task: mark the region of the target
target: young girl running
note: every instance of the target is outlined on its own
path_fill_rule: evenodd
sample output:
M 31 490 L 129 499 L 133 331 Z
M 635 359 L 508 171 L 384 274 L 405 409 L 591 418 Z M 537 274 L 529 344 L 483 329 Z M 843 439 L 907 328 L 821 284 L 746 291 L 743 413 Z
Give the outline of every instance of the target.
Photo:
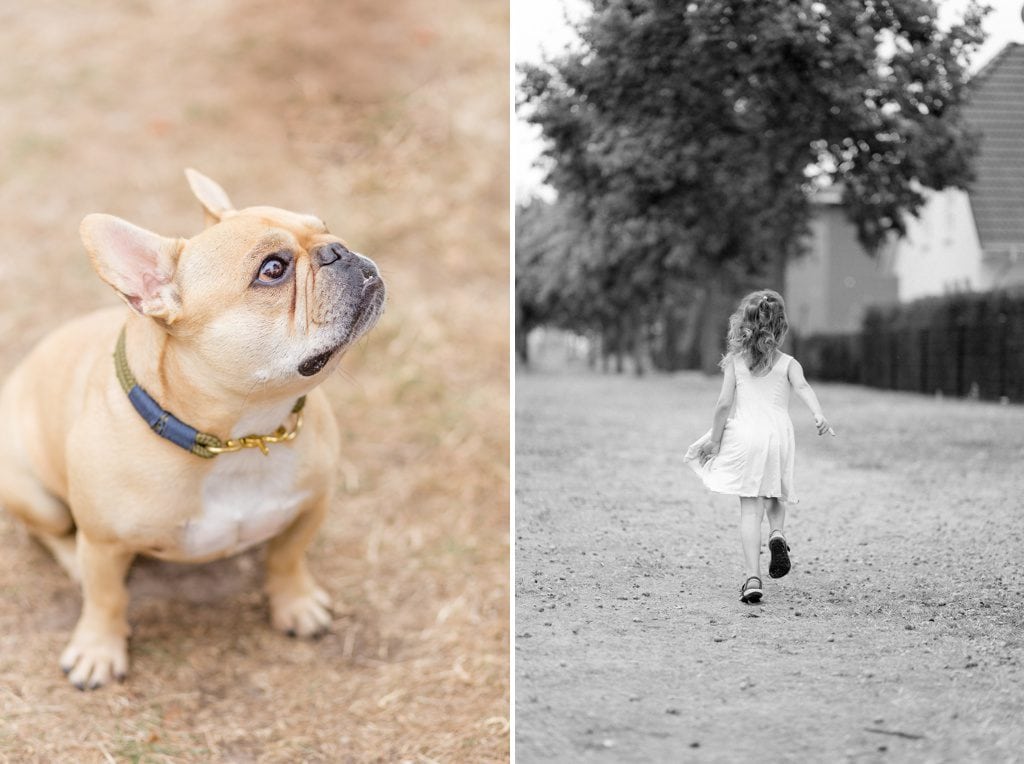
M 797 503 L 793 483 L 795 440 L 788 409 L 790 390 L 794 390 L 811 412 L 819 435 L 834 434 L 797 360 L 779 350 L 788 328 L 783 298 L 776 291 L 760 290 L 745 296 L 729 320 L 728 351 L 720 365 L 725 375 L 710 431 L 689 447 L 685 459 L 711 491 L 740 497 L 741 521 L 740 526 L 746 578 L 741 588 L 741 602 L 758 603 L 764 593 L 760 569 L 761 524 L 766 511 L 770 528 L 768 545 L 771 556 L 768 573 L 776 579 L 790 572 L 789 546 L 783 533 L 786 503 Z

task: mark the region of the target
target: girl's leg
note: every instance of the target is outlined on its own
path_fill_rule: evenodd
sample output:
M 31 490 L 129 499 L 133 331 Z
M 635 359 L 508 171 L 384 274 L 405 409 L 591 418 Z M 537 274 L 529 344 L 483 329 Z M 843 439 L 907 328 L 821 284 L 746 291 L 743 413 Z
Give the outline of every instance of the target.
M 785 504 L 777 498 L 766 498 L 767 515 L 770 528 L 768 544 L 770 559 L 768 572 L 770 577 L 779 578 L 786 575 L 791 570 L 791 562 L 789 556 L 789 546 L 782 532 L 785 518 Z
M 766 513 L 770 529 L 770 533 L 777 530 L 783 532 L 786 511 L 784 502 L 776 498 L 765 498 Z
M 761 577 L 760 566 L 761 527 L 764 510 L 762 502 L 758 497 L 740 497 L 741 520 L 740 527 L 745 566 L 745 575 Z

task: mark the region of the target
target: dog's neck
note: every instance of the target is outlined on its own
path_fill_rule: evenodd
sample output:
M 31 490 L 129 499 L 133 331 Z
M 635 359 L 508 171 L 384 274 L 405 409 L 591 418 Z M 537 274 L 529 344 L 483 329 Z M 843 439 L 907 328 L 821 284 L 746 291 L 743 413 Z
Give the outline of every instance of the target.
M 181 343 L 148 318 L 132 314 L 126 325 L 126 352 L 128 363 L 139 384 L 161 407 L 197 430 L 223 438 L 270 433 L 285 422 L 298 396 L 291 393 L 272 395 L 253 384 L 247 391 L 240 385 L 233 387 L 220 380 L 206 368 L 202 368 L 195 357 L 183 350 Z

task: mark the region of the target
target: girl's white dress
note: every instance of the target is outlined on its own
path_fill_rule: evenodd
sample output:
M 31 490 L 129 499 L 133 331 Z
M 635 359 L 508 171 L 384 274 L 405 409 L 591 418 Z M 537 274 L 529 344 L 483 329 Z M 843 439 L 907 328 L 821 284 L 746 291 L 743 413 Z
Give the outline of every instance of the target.
M 780 352 L 769 372 L 754 376 L 742 358 L 732 356 L 736 379 L 734 410 L 725 427 L 719 454 L 701 466 L 698 449 L 712 437 L 710 430 L 687 449 L 685 461 L 701 478 L 705 486 L 714 492 L 745 497 L 774 497 L 790 503 L 797 503 L 793 482 L 795 443 L 794 432 L 788 409 L 791 389 L 787 371 L 793 357 Z

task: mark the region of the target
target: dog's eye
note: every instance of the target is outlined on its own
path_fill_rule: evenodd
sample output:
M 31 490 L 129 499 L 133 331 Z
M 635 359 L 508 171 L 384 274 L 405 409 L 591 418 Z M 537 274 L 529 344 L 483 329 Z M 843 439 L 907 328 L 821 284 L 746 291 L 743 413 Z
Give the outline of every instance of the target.
M 264 260 L 259 268 L 258 281 L 264 284 L 273 284 L 278 282 L 287 274 L 289 262 L 279 255 L 271 255 Z

